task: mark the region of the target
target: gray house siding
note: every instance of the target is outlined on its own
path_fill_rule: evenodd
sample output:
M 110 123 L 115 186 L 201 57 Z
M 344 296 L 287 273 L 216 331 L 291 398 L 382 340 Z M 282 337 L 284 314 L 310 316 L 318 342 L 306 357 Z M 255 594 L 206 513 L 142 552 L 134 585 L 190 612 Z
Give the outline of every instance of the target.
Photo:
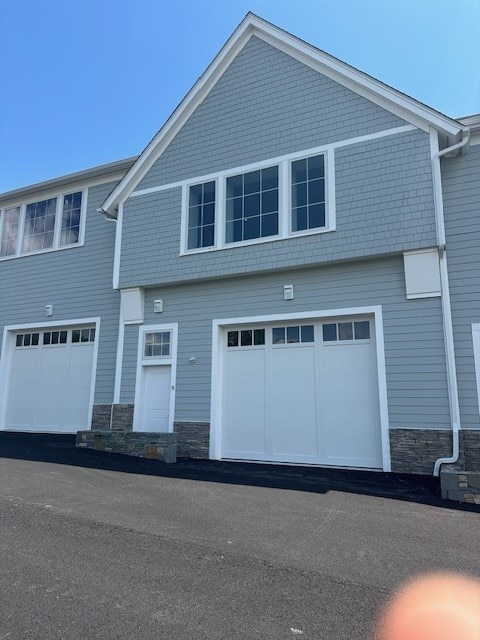
M 449 428 L 449 413 L 440 300 L 436 298 L 417 300 L 406 300 L 402 258 L 394 258 L 291 271 L 287 274 L 277 273 L 152 289 L 146 290 L 145 311 L 145 325 L 179 322 L 175 421 L 208 421 L 210 417 L 212 319 L 375 305 L 383 306 L 389 418 L 391 427 Z M 121 402 L 132 403 L 134 399 L 138 327 L 126 327 Z M 285 283 L 294 284 L 295 298 L 290 301 L 283 301 L 283 287 Z M 153 299 L 164 299 L 164 313 L 153 314 Z M 194 365 L 189 362 L 191 355 L 197 359 Z
M 197 108 L 167 149 L 136 188 L 143 189 L 185 179 L 195 175 L 207 174 L 285 154 L 408 124 L 401 119 L 254 36 L 237 56 L 209 94 Z
M 480 323 L 480 144 L 471 147 L 468 153 L 454 158 L 446 158 L 441 160 L 444 197 L 444 206 L 447 241 L 447 252 L 452 310 L 457 369 L 461 418 L 462 428 L 480 429 L 478 400 L 475 375 L 472 333 L 472 323 Z
M 0 262 L 0 331 L 3 335 L 4 326 L 31 323 L 43 323 L 47 320 L 44 309 L 46 304 L 52 304 L 55 310 L 52 320 L 57 321 L 89 317 L 101 317 L 95 397 L 94 403 L 112 403 L 113 392 L 119 311 L 119 292 L 112 290 L 113 257 L 114 253 L 115 223 L 107 222 L 96 210 L 115 185 L 108 183 L 89 188 L 84 246 L 63 250 L 26 256 Z
M 225 249 L 218 251 L 180 256 L 181 187 L 128 199 L 124 206 L 120 287 L 153 285 L 202 278 L 248 273 L 377 255 L 434 245 L 436 240 L 429 140 L 428 135 L 418 130 L 335 149 L 336 231 Z M 196 164 L 190 162 L 190 176 L 200 173 Z M 268 151 L 262 157 L 268 159 Z

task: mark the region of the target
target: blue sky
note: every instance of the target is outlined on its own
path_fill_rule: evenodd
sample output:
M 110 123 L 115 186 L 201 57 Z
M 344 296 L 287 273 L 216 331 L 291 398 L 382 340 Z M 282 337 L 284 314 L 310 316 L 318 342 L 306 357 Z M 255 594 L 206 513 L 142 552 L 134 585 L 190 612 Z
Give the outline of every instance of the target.
M 295 0 L 185 0 L 177 2 L 162 0 L 21 0 L 4 0 L 0 14 L 0 73 L 2 92 L 0 103 L 0 192 L 138 154 L 148 143 L 249 10 L 360 69 L 454 118 L 480 112 L 480 0 Z

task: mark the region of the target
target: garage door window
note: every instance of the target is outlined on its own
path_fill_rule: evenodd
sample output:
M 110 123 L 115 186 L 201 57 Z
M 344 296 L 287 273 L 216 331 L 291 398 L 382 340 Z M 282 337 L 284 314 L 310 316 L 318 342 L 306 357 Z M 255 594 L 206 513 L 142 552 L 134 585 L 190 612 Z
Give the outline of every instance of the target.
M 228 331 L 227 338 L 227 347 L 237 347 L 258 346 L 265 345 L 265 329 L 246 329 L 239 331 Z
M 16 337 L 16 347 L 23 347 L 38 346 L 39 342 L 39 333 L 27 333 L 23 334 L 18 334 Z
M 67 339 L 68 331 L 53 331 L 51 332 L 44 332 L 43 337 L 43 345 L 47 346 L 50 345 L 67 344 Z
M 358 321 L 356 322 L 351 322 L 329 323 L 323 325 L 323 342 L 329 342 L 342 341 L 361 340 L 370 339 L 370 325 L 369 321 Z
M 272 341 L 274 345 L 281 344 L 286 344 L 307 343 L 314 342 L 314 325 L 304 325 L 302 326 L 293 326 L 275 327 L 272 331 Z

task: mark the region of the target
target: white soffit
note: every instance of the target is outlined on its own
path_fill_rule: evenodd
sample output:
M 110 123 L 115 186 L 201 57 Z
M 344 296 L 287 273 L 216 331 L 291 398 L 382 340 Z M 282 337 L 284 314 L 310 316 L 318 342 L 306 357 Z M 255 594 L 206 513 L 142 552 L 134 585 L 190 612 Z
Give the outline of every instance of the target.
M 358 70 L 249 12 L 203 74 L 197 81 L 163 126 L 140 155 L 137 160 L 101 206 L 100 211 L 111 217 L 116 217 L 116 210 L 120 202 L 127 198 L 172 140 L 194 111 L 205 98 L 234 59 L 252 36 L 256 36 L 361 95 L 401 117 L 407 121 L 428 131 L 428 127 L 432 126 L 447 136 L 456 138 L 464 127 L 461 124 Z

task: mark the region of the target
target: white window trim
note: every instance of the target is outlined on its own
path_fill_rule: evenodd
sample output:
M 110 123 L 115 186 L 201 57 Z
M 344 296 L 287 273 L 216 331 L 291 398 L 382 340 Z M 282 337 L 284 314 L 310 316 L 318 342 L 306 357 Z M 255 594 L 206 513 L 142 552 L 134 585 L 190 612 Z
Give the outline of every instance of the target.
M 229 249 L 304 236 L 333 232 L 336 228 L 335 191 L 334 147 L 330 146 L 294 153 L 289 155 L 231 169 L 209 176 L 192 179 L 182 183 L 181 241 L 180 250 L 180 256 Z M 226 184 L 227 178 L 275 166 L 278 166 L 278 222 L 279 232 L 275 235 L 247 240 L 227 243 L 225 239 L 226 213 Z M 323 155 L 325 159 L 325 227 L 297 231 L 292 231 L 292 201 L 291 166 L 293 161 L 308 158 L 317 155 Z M 216 196 L 215 201 L 215 228 L 214 245 L 192 249 L 188 249 L 188 241 L 189 191 L 191 186 L 215 181 Z
M 0 244 L 2 239 L 4 219 L 4 214 L 6 210 L 19 207 L 20 209 L 19 228 L 17 242 L 17 246 L 15 255 L 7 256 L 0 256 L 0 261 L 9 260 L 28 257 L 34 255 L 70 249 L 84 246 L 85 236 L 86 217 L 88 196 L 88 187 L 79 188 L 71 187 L 62 191 L 43 194 L 30 199 L 2 206 L 0 209 Z M 23 252 L 24 235 L 26 215 L 26 209 L 28 205 L 47 200 L 53 198 L 57 198 L 56 208 L 54 234 L 53 246 L 48 248 L 29 252 Z M 77 243 L 60 246 L 63 205 L 61 204 L 65 195 L 78 192 L 79 190 L 82 194 L 82 201 L 80 219 L 79 239 Z
M 145 376 L 145 367 L 152 366 L 159 366 L 167 365 L 171 366 L 169 420 L 168 429 L 168 433 L 173 433 L 176 389 L 177 356 L 178 334 L 178 323 L 168 323 L 170 324 L 143 325 L 139 327 L 138 339 L 137 360 L 134 406 L 133 427 L 133 431 L 142 431 L 141 421 L 143 410 L 143 399 Z M 171 331 L 171 343 L 170 356 L 148 357 L 144 357 L 144 345 L 145 333 L 156 332 L 162 332 Z
M 475 374 L 477 393 L 477 399 L 479 411 L 480 416 L 480 323 L 472 323 L 472 332 L 473 348 L 474 356 Z
M 10 325 L 5 326 L 3 332 L 2 348 L 0 362 L 0 431 L 7 429 L 6 420 L 6 415 L 8 395 L 10 387 L 10 381 L 11 367 L 15 346 L 15 337 L 17 332 L 61 328 L 71 328 L 76 326 L 91 325 L 95 326 L 95 341 L 87 344 L 94 344 L 92 368 L 92 376 L 90 388 L 90 394 L 88 420 L 88 429 L 91 429 L 96 381 L 100 329 L 101 317 L 88 317 L 86 318 L 80 318 L 47 322 Z
M 223 403 L 224 391 L 223 387 L 225 360 L 225 352 L 223 340 L 223 329 L 238 328 L 242 325 L 252 325 L 260 323 L 267 323 L 310 320 L 343 318 L 349 316 L 374 316 L 375 353 L 377 370 L 381 438 L 382 448 L 383 471 L 387 472 L 391 471 L 391 462 L 389 438 L 389 426 L 386 373 L 382 306 L 371 306 L 278 314 L 220 319 L 213 319 L 212 324 L 212 354 L 211 387 L 210 459 L 221 459 L 222 443 L 221 444 Z

